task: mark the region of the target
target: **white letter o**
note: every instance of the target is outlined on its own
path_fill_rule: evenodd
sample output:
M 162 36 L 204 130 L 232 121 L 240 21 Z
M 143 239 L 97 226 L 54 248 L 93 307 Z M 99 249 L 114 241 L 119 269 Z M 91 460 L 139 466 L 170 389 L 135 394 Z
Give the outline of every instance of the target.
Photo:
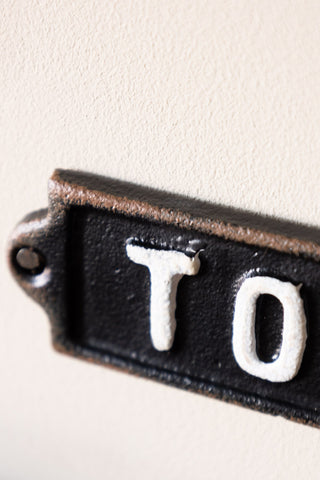
M 284 282 L 272 277 L 257 276 L 246 279 L 241 286 L 236 297 L 233 325 L 233 350 L 236 361 L 243 370 L 252 375 L 273 382 L 285 382 L 291 380 L 297 373 L 301 364 L 307 336 L 306 327 L 306 320 L 303 303 L 299 292 L 301 285 L 297 287 L 289 282 Z M 258 357 L 256 351 L 255 325 L 256 309 L 256 304 L 258 297 L 263 294 L 269 294 L 278 298 L 283 307 L 283 326 L 281 350 L 278 357 L 274 362 L 268 363 L 262 362 Z

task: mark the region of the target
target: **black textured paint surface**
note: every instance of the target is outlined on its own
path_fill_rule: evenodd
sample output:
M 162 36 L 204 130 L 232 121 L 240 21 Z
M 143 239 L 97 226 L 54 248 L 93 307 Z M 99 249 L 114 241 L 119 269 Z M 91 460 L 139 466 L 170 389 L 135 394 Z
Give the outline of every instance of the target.
M 233 242 L 207 235 L 114 214 L 87 208 L 72 208 L 69 214 L 68 282 L 70 287 L 68 326 L 69 337 L 74 342 L 86 348 L 132 360 L 147 367 L 162 369 L 189 378 L 216 384 L 226 389 L 233 389 L 316 411 L 320 406 L 320 385 L 318 378 L 320 367 L 320 304 L 319 300 L 320 284 L 320 268 L 316 262 L 273 251 Z M 309 333 L 303 363 L 297 376 L 289 382 L 277 383 L 261 380 L 246 373 L 237 365 L 232 350 L 232 319 L 236 292 L 243 278 L 251 275 L 262 275 L 271 276 L 298 284 L 303 282 L 302 294 L 307 312 Z M 152 346 L 149 334 L 149 306 L 150 282 L 148 269 L 130 261 L 126 254 L 126 242 L 133 237 L 141 240 L 141 244 L 170 249 L 180 243 L 180 251 L 186 251 L 189 241 L 197 239 L 207 246 L 200 254 L 201 266 L 199 273 L 193 277 L 186 276 L 179 282 L 176 311 L 177 327 L 173 348 L 168 352 L 158 352 Z M 257 324 L 261 324 L 258 344 L 262 344 L 261 360 L 270 361 L 281 345 L 282 309 L 272 298 L 263 300 L 257 310 Z

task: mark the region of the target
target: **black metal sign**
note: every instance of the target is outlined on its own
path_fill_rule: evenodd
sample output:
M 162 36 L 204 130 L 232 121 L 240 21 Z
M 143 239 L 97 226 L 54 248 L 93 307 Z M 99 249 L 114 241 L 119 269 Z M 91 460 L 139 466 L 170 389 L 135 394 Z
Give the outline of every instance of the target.
M 49 208 L 29 216 L 19 224 L 11 240 L 9 257 L 13 274 L 25 291 L 43 306 L 49 315 L 52 326 L 54 347 L 60 351 L 113 366 L 167 383 L 315 425 L 320 425 L 320 247 L 314 240 L 319 232 L 241 213 L 119 182 L 78 172 L 55 171 L 49 183 Z

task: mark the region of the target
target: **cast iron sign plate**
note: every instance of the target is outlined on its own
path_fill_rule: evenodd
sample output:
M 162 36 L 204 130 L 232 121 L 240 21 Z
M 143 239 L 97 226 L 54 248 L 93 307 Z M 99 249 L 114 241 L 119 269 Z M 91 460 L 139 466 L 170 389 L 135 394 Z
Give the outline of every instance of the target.
M 15 278 L 26 292 L 44 307 L 51 321 L 54 347 L 59 351 L 103 364 L 110 365 L 173 385 L 314 425 L 320 425 L 320 247 L 314 240 L 319 233 L 309 228 L 286 224 L 112 180 L 79 172 L 57 170 L 49 181 L 49 208 L 27 216 L 17 227 L 12 237 L 9 252 L 10 265 Z

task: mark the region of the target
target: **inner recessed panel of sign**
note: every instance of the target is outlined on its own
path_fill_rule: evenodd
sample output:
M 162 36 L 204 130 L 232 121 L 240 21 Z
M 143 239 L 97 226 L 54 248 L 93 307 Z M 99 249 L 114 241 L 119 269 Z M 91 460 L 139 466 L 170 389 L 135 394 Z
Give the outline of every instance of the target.
M 256 394 L 269 399 L 310 408 L 315 412 L 320 406 L 320 383 L 317 378 L 320 367 L 320 268 L 316 262 L 267 249 L 225 240 L 215 236 L 137 218 L 130 217 L 92 208 L 72 207 L 68 214 L 67 266 L 68 274 L 68 338 L 75 344 L 99 353 L 113 355 L 153 368 L 157 368 L 188 378 L 212 383 L 223 388 Z M 303 285 L 301 292 L 304 301 L 308 324 L 308 339 L 301 368 L 296 377 L 289 382 L 276 384 L 256 378 L 242 371 L 235 361 L 232 349 L 232 325 L 235 295 L 245 276 L 264 275 Z M 126 245 L 128 241 L 155 248 L 175 249 L 190 254 L 196 244 L 200 250 L 201 267 L 197 275 L 183 277 L 178 286 L 176 315 L 177 327 L 173 347 L 168 352 L 159 352 L 152 346 L 149 330 L 150 273 L 146 267 L 131 262 L 126 253 Z M 257 352 L 262 361 L 272 361 L 277 355 L 281 347 L 282 307 L 274 297 L 262 296 L 258 303 L 256 323 Z

